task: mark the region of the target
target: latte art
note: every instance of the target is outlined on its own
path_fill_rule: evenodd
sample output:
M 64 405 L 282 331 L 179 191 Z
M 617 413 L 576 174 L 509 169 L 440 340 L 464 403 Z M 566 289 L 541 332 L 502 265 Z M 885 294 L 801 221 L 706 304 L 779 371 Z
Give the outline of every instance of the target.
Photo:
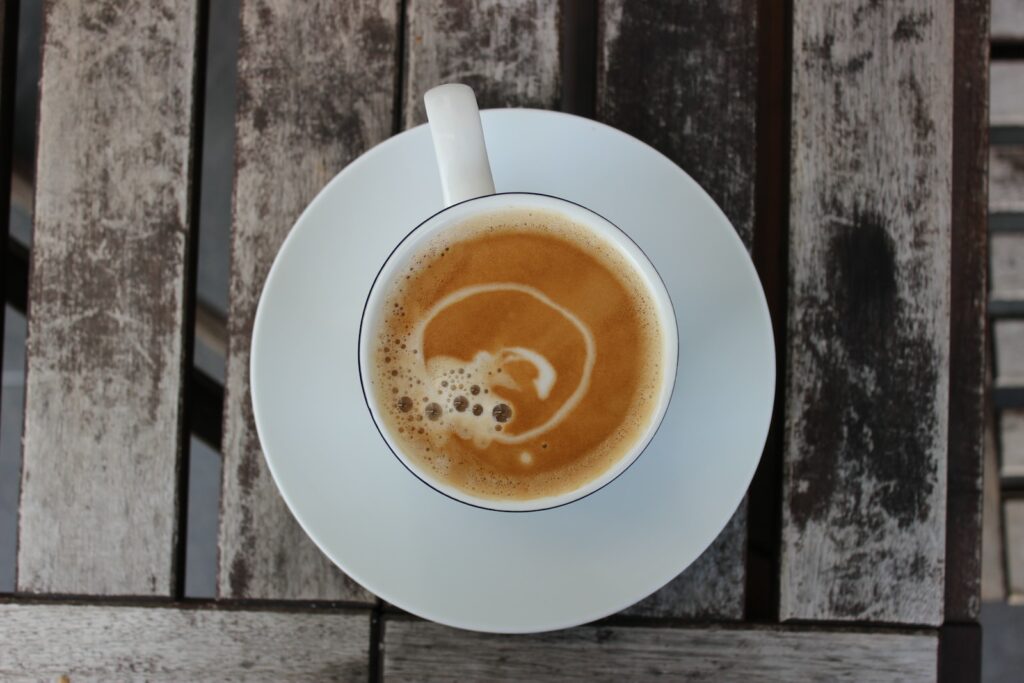
M 402 374 L 418 386 L 440 386 L 445 389 L 446 401 L 456 409 L 447 422 L 440 426 L 464 439 L 471 439 L 478 448 L 486 448 L 493 441 L 509 444 L 524 443 L 549 431 L 563 421 L 586 394 L 596 357 L 596 346 L 591 332 L 580 319 L 535 288 L 515 283 L 494 283 L 466 287 L 446 296 L 433 307 L 416 327 L 410 341 L 412 349 L 417 352 Z M 525 347 L 504 347 L 493 353 L 482 349 L 467 363 L 459 358 L 440 356 L 426 360 L 423 351 L 423 333 L 441 312 L 474 296 L 509 293 L 525 294 L 556 311 L 575 326 L 586 349 L 580 380 L 568 399 L 541 425 L 516 433 L 516 402 L 512 398 L 508 404 L 496 393 L 489 399 L 482 399 L 473 405 L 482 407 L 482 412 L 493 415 L 501 423 L 508 423 L 503 432 L 465 409 L 474 386 L 488 385 L 514 391 L 523 391 L 512 371 L 504 372 L 506 367 L 521 363 L 530 366 L 524 369 L 534 390 L 534 397 L 540 401 L 547 401 L 558 378 L 558 371 L 542 353 Z
M 404 453 L 440 479 L 482 498 L 519 499 L 558 495 L 600 475 L 628 450 L 649 424 L 657 398 L 661 364 L 661 337 L 652 297 L 643 282 L 617 250 L 556 213 L 516 211 L 474 218 L 471 223 L 450 228 L 420 251 L 389 290 L 382 320 L 374 333 L 377 340 L 372 395 L 392 437 Z

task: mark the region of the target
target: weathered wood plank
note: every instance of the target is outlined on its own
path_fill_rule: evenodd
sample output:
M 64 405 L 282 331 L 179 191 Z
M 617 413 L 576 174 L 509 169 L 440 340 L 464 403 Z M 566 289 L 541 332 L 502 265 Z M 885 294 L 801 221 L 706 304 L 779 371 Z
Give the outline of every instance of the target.
M 1024 602 L 1024 499 L 1010 499 L 1003 502 L 1003 513 L 1005 537 L 1004 549 L 1006 554 L 1007 580 L 1009 596 L 1010 600 L 1016 603 Z
M 990 150 L 989 179 L 989 210 L 993 213 L 1024 213 L 1024 146 L 993 146 Z
M 955 0 L 954 21 L 953 148 L 952 153 L 952 214 L 950 260 L 950 345 L 947 496 L 947 524 L 945 574 L 945 621 L 976 621 L 980 611 L 982 511 L 982 475 L 985 435 L 987 251 L 988 238 L 987 205 L 988 80 L 989 64 L 989 3 L 985 0 Z M 973 637 L 958 637 L 951 632 L 946 641 L 969 642 Z
M 937 662 L 937 637 L 935 633 L 862 633 L 841 631 L 791 629 L 587 627 L 514 638 L 461 631 L 422 621 L 395 619 L 386 621 L 383 654 L 384 681 L 443 681 L 462 680 L 513 681 L 616 681 L 685 680 L 802 681 L 931 681 L 935 678 Z
M 690 0 L 668 3 L 627 3 L 622 0 L 609 0 L 600 4 L 598 50 L 597 118 L 635 136 L 661 151 L 692 175 L 724 209 L 749 249 L 753 242 L 756 154 L 757 48 L 758 1 L 748 0 L 709 3 Z M 741 509 L 703 557 L 663 589 L 628 612 L 632 614 L 731 619 L 743 618 L 747 526 L 745 509 Z
M 175 575 L 173 556 L 177 533 L 184 311 L 191 188 L 197 4 L 170 2 L 56 0 L 47 5 L 44 34 L 27 357 L 26 399 L 17 583 L 20 591 L 86 594 L 171 595 Z
M 426 0 L 409 0 L 406 6 L 406 55 L 403 114 L 403 127 L 412 127 L 426 120 L 422 98 L 427 89 L 444 82 L 462 82 L 474 88 L 480 108 L 509 107 L 557 108 L 561 90 L 559 52 L 559 0 L 476 0 L 458 3 L 439 3 Z
M 1024 62 L 1015 61 L 992 61 L 990 68 L 990 122 L 992 126 L 1000 126 L 1007 127 L 1024 125 Z
M 602 4 L 599 21 L 597 118 L 646 141 L 684 168 L 722 207 L 747 245 L 752 243 L 755 188 L 754 178 L 756 157 L 757 27 L 758 5 L 757 0 L 731 0 L 713 3 L 685 0 L 668 3 L 628 3 L 623 0 L 609 0 Z
M 797 0 L 794 6 L 790 234 L 789 340 L 780 615 L 782 619 L 870 620 L 938 625 L 943 619 L 949 379 L 953 2 L 944 0 L 889 2 Z
M 1024 0 L 992 0 L 991 7 L 991 36 L 993 40 L 1024 40 Z
M 370 611 L 264 611 L 159 607 L 101 606 L 74 604 L 7 604 L 0 604 L 0 677 L 5 681 L 193 681 L 365 681 L 368 675 Z
M 261 288 L 278 247 L 303 208 L 338 170 L 392 132 L 398 27 L 397 4 L 391 0 L 360 0 L 343 4 L 306 4 L 274 0 L 244 0 L 242 6 L 236 125 L 236 173 L 233 205 L 232 272 L 230 281 L 229 350 L 226 375 L 223 484 L 218 589 L 222 597 L 287 599 L 370 600 L 371 596 L 333 566 L 305 536 L 279 496 L 263 458 L 253 422 L 248 371 L 252 325 Z
M 1001 456 L 1001 464 L 997 474 L 1007 477 L 1024 478 L 1024 409 L 1007 409 L 1001 411 L 999 417 Z

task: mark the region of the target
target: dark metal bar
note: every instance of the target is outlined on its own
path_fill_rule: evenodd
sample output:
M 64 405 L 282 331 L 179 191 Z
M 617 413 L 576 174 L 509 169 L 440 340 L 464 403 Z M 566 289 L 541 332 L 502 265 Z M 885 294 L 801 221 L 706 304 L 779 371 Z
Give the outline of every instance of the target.
M 17 52 L 17 35 L 19 12 L 19 0 L 7 0 L 0 12 L 0 72 L 0 273 L 0 301 L 6 301 L 7 293 L 6 289 L 10 279 L 8 257 L 11 174 L 13 149 L 14 107 Z M 0 361 L 2 361 L 4 332 L 4 311 L 0 308 Z
M 991 213 L 988 219 L 989 231 L 994 234 L 1013 233 L 1024 233 L 1024 213 Z
M 4 264 L 3 291 L 6 303 L 22 314 L 26 313 L 29 270 L 29 253 L 27 247 L 11 238 L 7 243 L 5 253 Z M 4 331 L 0 323 L 0 332 Z
M 773 323 L 777 360 L 777 377 L 774 412 L 766 446 L 748 494 L 748 535 L 746 603 L 745 608 L 747 621 L 778 621 L 778 583 L 782 517 L 782 470 L 784 439 L 785 377 L 787 337 L 788 238 L 791 114 L 790 110 L 792 53 L 791 44 L 792 1 L 761 0 L 758 5 L 759 60 L 758 71 L 757 164 L 753 258 L 765 290 Z
M 938 683 L 974 683 L 981 680 L 981 659 L 982 633 L 981 626 L 976 623 L 947 623 L 939 629 L 939 654 L 937 678 Z
M 1024 474 L 1005 474 L 1000 476 L 1000 490 L 1002 499 L 1024 497 Z
M 384 644 L 384 620 L 382 612 L 383 601 L 378 597 L 372 610 L 370 618 L 370 630 L 369 671 L 368 679 L 370 683 L 383 683 L 384 675 L 382 659 L 382 651 Z
M 992 390 L 993 405 L 996 409 L 1019 408 L 1024 407 L 1024 385 L 1006 383 L 1008 384 L 997 384 Z
M 1024 300 L 995 298 L 997 299 L 991 299 L 988 305 L 988 314 L 991 319 L 1017 319 L 1024 318 Z
M 991 41 L 990 52 L 990 57 L 992 61 L 1003 60 L 1024 60 L 1024 41 L 999 39 L 995 39 Z
M 221 447 L 224 392 L 223 387 L 214 379 L 198 368 L 192 367 L 187 387 L 186 401 L 190 403 L 189 418 L 189 432 L 203 441 L 214 450 L 220 451 Z
M 596 0 L 562 0 L 560 8 L 560 26 L 562 97 L 561 107 L 563 111 L 591 118 L 596 114 L 598 12 Z
M 178 485 L 176 498 L 178 529 L 175 538 L 175 597 L 182 600 L 186 593 L 186 565 L 188 517 L 189 477 L 191 454 L 190 438 L 195 420 L 192 416 L 199 409 L 209 407 L 197 405 L 192 387 L 196 382 L 193 358 L 194 354 L 197 295 L 197 281 L 204 119 L 209 17 L 209 0 L 198 0 L 192 106 L 191 174 L 189 191 L 188 222 L 189 229 L 186 257 L 183 328 L 182 416 L 179 431 Z
M 1017 126 L 993 126 L 990 130 L 990 144 L 995 145 L 1017 145 L 1024 144 L 1024 126 Z
M 398 33 L 396 43 L 396 59 L 394 100 L 393 105 L 392 134 L 396 135 L 403 131 L 404 119 L 404 105 L 406 84 L 405 79 L 405 71 L 407 20 L 407 13 L 408 9 L 406 0 L 399 0 L 398 7 Z

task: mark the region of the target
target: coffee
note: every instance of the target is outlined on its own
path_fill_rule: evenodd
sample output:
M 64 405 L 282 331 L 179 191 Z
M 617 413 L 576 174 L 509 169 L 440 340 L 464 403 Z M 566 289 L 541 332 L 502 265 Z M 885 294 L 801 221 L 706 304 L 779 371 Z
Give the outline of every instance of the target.
M 370 370 L 371 396 L 392 440 L 411 461 L 441 481 L 480 498 L 523 501 L 572 491 L 601 475 L 624 456 L 646 434 L 658 405 L 662 382 L 663 340 L 654 297 L 633 264 L 611 243 L 559 213 L 539 210 L 510 210 L 479 215 L 428 240 L 385 288 L 383 311 L 372 334 L 375 341 Z

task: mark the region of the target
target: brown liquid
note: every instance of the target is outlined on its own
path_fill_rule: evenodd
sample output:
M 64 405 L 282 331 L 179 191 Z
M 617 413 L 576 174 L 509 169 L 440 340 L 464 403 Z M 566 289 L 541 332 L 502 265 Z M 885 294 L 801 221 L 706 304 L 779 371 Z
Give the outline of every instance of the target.
M 385 313 L 378 328 L 372 381 L 378 409 L 393 439 L 411 459 L 444 482 L 482 498 L 521 500 L 556 495 L 572 490 L 601 475 L 630 449 L 649 427 L 661 385 L 662 340 L 653 298 L 640 276 L 612 245 L 556 213 L 516 211 L 485 215 L 448 229 L 420 250 L 385 297 Z

